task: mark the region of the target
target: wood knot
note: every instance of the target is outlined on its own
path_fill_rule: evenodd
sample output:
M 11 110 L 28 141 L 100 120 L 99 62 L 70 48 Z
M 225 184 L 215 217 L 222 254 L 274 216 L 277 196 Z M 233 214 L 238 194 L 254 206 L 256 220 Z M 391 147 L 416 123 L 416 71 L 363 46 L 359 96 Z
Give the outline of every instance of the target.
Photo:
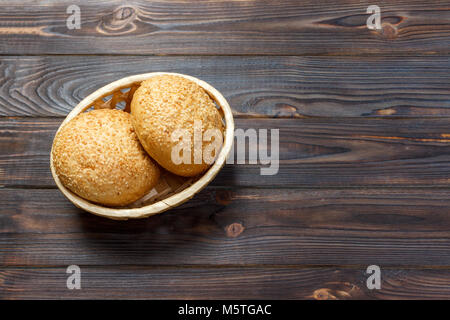
M 136 12 L 134 8 L 125 6 L 124 7 L 120 7 L 116 9 L 113 13 L 114 19 L 117 21 L 126 20 L 132 17 L 134 18 L 136 16 Z
M 226 190 L 220 190 L 216 192 L 216 201 L 221 205 L 228 205 L 230 202 L 231 204 L 233 194 L 232 191 Z
M 392 40 L 396 38 L 398 33 L 397 28 L 393 25 L 389 23 L 383 23 L 381 33 L 383 37 L 387 39 Z
M 360 291 L 359 287 L 348 282 L 329 282 L 325 284 L 330 286 L 327 288 L 322 288 L 315 290 L 309 298 L 312 298 L 318 300 L 336 300 L 349 299 L 360 295 Z
M 275 109 L 276 113 L 275 116 L 280 117 L 298 117 L 299 115 L 297 111 L 296 107 L 293 106 L 288 104 L 280 103 L 278 104 L 276 104 L 276 108 Z
M 97 27 L 97 31 L 104 34 L 117 35 L 128 33 L 132 32 L 136 30 L 136 25 L 133 23 L 137 16 L 137 11 L 133 7 L 127 6 L 123 6 L 115 9 L 114 12 L 103 17 L 100 23 Z
M 230 237 L 234 238 L 238 236 L 245 230 L 244 226 L 240 223 L 232 223 L 225 228 L 227 236 Z
M 314 291 L 313 296 L 314 299 L 319 300 L 336 300 L 337 298 L 330 292 L 331 290 L 327 288 L 322 288 Z
M 391 115 L 396 113 L 396 110 L 393 108 L 384 108 L 386 109 L 381 109 L 376 111 L 376 114 L 379 115 L 386 116 Z

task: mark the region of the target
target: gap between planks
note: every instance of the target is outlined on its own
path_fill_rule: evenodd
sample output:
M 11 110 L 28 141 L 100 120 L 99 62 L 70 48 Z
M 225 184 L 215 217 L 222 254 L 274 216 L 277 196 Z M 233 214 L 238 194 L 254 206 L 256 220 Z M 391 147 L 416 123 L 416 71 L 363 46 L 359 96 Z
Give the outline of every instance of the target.
M 289 264 L 285 265 L 273 264 L 224 264 L 220 265 L 208 264 L 188 265 L 184 264 L 164 265 L 141 265 L 121 264 L 113 265 L 91 264 L 82 264 L 82 267 L 87 268 L 96 268 L 101 267 L 107 269 L 125 269 L 129 268 L 146 270 L 151 269 L 234 269 L 238 268 L 257 269 L 334 269 L 357 270 L 366 269 L 368 265 L 364 264 L 337 265 L 333 264 L 325 264 L 321 265 L 313 264 Z M 383 269 L 388 270 L 396 270 L 400 269 L 405 270 L 450 270 L 450 265 L 446 266 L 430 265 L 390 265 L 388 266 L 382 266 Z M 6 266 L 0 266 L 0 270 L 31 269 L 54 269 L 67 268 L 67 265 L 8 265 Z

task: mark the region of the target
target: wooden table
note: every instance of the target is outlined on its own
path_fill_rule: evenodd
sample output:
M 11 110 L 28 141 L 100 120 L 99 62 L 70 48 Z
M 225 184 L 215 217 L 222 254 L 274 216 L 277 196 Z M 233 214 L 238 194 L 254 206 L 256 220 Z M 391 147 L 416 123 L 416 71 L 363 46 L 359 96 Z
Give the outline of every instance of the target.
M 255 299 L 450 298 L 450 9 L 448 0 L 397 0 L 213 1 L 99 1 L 88 3 L 77 1 L 9 1 L 0 5 L 0 299 L 34 298 L 176 298 L 205 299 L 216 298 Z M 100 218 L 77 209 L 57 190 L 49 171 L 49 153 L 53 137 L 64 116 L 85 96 L 102 86 L 123 76 L 154 71 L 182 72 L 204 79 L 223 93 L 233 108 L 237 128 L 280 129 L 280 170 L 276 176 L 260 176 L 260 165 L 227 165 L 208 188 L 181 207 L 148 219 L 121 222 Z M 381 7 L 382 30 L 368 30 L 366 8 L 374 3 Z M 368 290 L 366 269 L 370 264 L 381 267 L 382 290 Z M 69 290 L 66 286 L 68 265 L 80 266 L 82 290 Z M 80 6 L 81 30 L 66 27 L 68 5 Z

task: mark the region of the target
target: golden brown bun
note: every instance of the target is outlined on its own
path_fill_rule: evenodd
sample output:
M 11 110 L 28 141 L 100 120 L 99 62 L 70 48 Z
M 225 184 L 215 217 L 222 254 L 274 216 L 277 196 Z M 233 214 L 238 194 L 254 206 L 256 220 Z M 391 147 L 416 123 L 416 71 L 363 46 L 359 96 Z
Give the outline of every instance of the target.
M 119 110 L 103 109 L 82 113 L 63 126 L 56 136 L 52 151 L 53 163 L 56 173 L 63 184 L 74 193 L 88 200 L 110 206 L 124 206 L 137 200 L 150 191 L 155 185 L 159 177 L 159 169 L 141 146 L 133 128 L 130 114 Z
M 171 157 L 172 148 L 179 143 L 171 141 L 171 133 L 178 129 L 189 129 L 191 140 L 194 132 L 194 121 L 201 120 L 203 133 L 209 129 L 219 129 L 223 135 L 224 126 L 220 115 L 213 101 L 203 88 L 194 82 L 179 76 L 170 75 L 154 76 L 143 82 L 134 94 L 131 105 L 131 111 L 133 123 L 140 141 L 151 157 L 167 170 L 178 175 L 189 177 L 194 176 L 206 170 L 211 165 L 204 162 L 198 164 L 194 164 L 194 145 L 191 141 L 191 164 L 177 164 L 173 163 Z M 203 142 L 202 146 L 203 150 L 209 142 Z

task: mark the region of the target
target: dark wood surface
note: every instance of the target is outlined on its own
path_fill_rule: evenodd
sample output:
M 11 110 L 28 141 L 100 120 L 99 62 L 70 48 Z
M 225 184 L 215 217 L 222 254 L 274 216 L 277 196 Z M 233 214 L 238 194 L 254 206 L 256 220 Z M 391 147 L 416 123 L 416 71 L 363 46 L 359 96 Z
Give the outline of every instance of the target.
M 356 117 L 373 118 L 450 117 L 450 57 L 434 55 L 429 57 L 389 57 L 369 56 L 346 57 L 250 56 L 191 56 L 181 58 L 177 56 L 82 56 L 0 56 L 0 71 L 7 76 L 0 80 L 0 116 L 22 116 L 45 117 L 64 116 L 82 99 L 95 90 L 119 78 L 137 73 L 157 71 L 179 72 L 196 76 L 207 81 L 226 96 L 234 112 L 235 117 L 268 117 L 287 118 L 324 117 L 329 118 Z
M 364 281 L 365 273 L 357 268 L 329 268 L 267 267 L 261 268 L 250 266 L 208 268 L 202 267 L 194 268 L 122 266 L 114 267 L 106 266 L 87 266 L 81 276 L 85 279 L 80 290 L 67 290 L 65 268 L 60 267 L 46 268 L 34 268 L 19 267 L 0 269 L 0 282 L 8 293 L 7 297 L 11 299 L 32 299 L 38 297 L 45 299 L 55 298 L 55 292 L 59 293 L 59 298 L 70 299 L 84 298 L 96 300 L 99 296 L 110 299 L 141 299 L 151 297 L 155 299 L 210 299 L 214 297 L 218 299 L 287 299 L 311 299 L 324 300 L 347 299 L 415 299 L 419 297 L 426 299 L 446 299 L 450 294 L 448 283 L 449 270 L 427 269 L 419 270 L 386 268 L 383 274 L 383 290 L 368 290 Z
M 450 299 L 450 9 L 448 1 L 380 0 L 383 30 L 370 32 L 365 25 L 369 1 L 127 1 L 100 1 L 88 3 L 79 1 L 12 1 L 0 5 L 0 299 L 150 298 L 319 299 Z M 123 76 L 150 71 L 169 71 L 189 74 L 204 79 L 221 91 L 231 104 L 237 128 L 280 129 L 280 167 L 277 176 L 260 176 L 261 165 L 226 165 L 212 183 L 192 200 L 171 211 L 144 220 L 114 221 L 94 216 L 74 207 L 56 188 L 49 171 L 49 153 L 53 137 L 64 116 L 85 96 L 104 85 Z M 82 268 L 82 290 L 66 289 L 66 268 L 74 263 Z M 382 290 L 367 290 L 365 268 L 373 264 L 381 266 Z M 82 16 L 82 30 L 66 29 L 66 7 L 78 3 Z
M 244 129 L 253 128 L 279 129 L 279 145 L 280 161 L 279 172 L 272 176 L 260 176 L 261 165 L 226 165 L 211 184 L 217 186 L 256 187 L 300 187 L 304 188 L 333 187 L 376 187 L 409 186 L 447 187 L 450 180 L 450 135 L 449 120 L 444 118 L 386 119 L 336 119 L 332 118 L 284 119 L 236 118 L 235 122 L 236 128 Z M 37 186 L 46 188 L 55 186 L 49 170 L 49 155 L 54 135 L 63 118 L 7 118 L 0 119 L 0 163 L 3 170 L 0 173 L 0 184 L 6 187 Z M 249 150 L 257 149 L 257 145 L 250 145 Z
M 431 189 L 346 189 L 342 190 L 330 189 L 307 190 L 291 189 L 221 188 L 209 187 L 189 202 L 167 213 L 149 219 L 124 222 L 103 219 L 86 213 L 68 204 L 66 199 L 55 189 L 31 189 L 19 194 L 17 189 L 2 189 L 0 204 L 4 212 L 1 218 L 0 252 L 3 266 L 57 266 L 74 264 L 87 265 L 167 265 L 176 266 L 209 265 L 213 266 L 252 265 L 283 265 L 366 266 L 373 264 L 389 267 L 418 265 L 443 268 L 450 264 L 450 224 L 448 220 L 450 200 L 446 191 Z
M 366 26 L 366 8 L 374 2 L 367 0 L 348 0 L 344 1 L 326 0 L 276 0 L 251 0 L 229 1 L 217 0 L 187 1 L 183 0 L 133 1 L 96 1 L 91 3 L 78 0 L 49 0 L 44 3 L 28 0 L 11 0 L 0 5 L 0 51 L 9 54 L 164 54 L 191 55 L 195 54 L 220 55 L 251 54 L 284 55 L 315 55 L 320 54 L 333 55 L 382 54 L 391 53 L 413 55 L 422 54 L 449 53 L 450 29 L 450 10 L 447 0 L 381 0 L 377 2 L 383 13 L 383 30 L 368 30 Z M 73 4 L 78 4 L 82 13 L 81 30 L 69 30 L 66 26 L 66 8 Z

